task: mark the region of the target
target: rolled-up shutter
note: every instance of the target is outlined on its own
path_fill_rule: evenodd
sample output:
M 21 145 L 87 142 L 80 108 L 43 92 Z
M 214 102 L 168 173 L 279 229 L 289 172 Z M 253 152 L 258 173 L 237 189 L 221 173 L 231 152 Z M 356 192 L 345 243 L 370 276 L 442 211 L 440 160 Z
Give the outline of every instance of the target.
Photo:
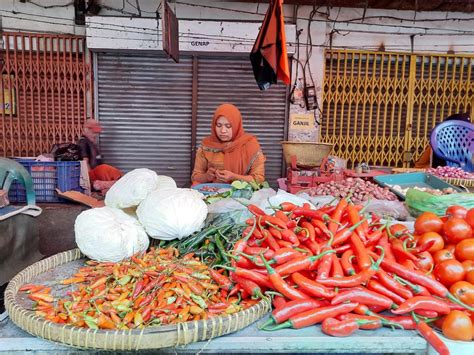
M 100 137 L 100 148 L 105 162 L 126 171 L 138 168 L 145 167 L 155 170 L 157 173 L 173 177 L 179 186 L 189 185 L 191 170 L 191 112 L 192 90 L 192 61 L 190 57 L 182 57 L 179 64 L 166 58 L 155 55 L 147 55 L 108 53 L 97 53 L 97 113 L 104 130 Z
M 210 134 L 211 124 L 213 113 L 219 104 L 227 102 L 235 104 L 241 111 L 245 130 L 257 137 L 267 158 L 266 166 L 266 179 L 272 186 L 276 186 L 276 179 L 282 176 L 282 150 L 280 142 L 285 139 L 285 132 L 287 111 L 287 91 L 286 86 L 280 84 L 272 86 L 269 90 L 263 91 L 259 90 L 254 78 L 250 61 L 248 57 L 200 57 L 198 59 L 198 104 L 197 127 L 197 146 L 199 146 L 203 137 Z

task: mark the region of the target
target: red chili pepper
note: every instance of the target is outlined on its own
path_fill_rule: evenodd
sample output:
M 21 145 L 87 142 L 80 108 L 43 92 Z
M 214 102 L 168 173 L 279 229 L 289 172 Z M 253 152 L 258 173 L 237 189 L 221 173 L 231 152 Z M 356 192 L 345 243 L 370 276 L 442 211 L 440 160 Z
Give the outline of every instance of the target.
M 403 248 L 403 243 L 401 240 L 393 238 L 391 241 L 393 253 L 395 254 L 397 260 L 405 260 L 418 261 L 418 258 L 414 255 L 408 251 Z
M 317 274 L 318 279 L 325 279 L 329 277 L 332 267 L 332 263 L 333 259 L 331 255 L 329 254 L 330 255 L 325 255 L 317 265 Z
M 425 322 L 420 320 L 416 325 L 416 328 L 418 331 L 433 348 L 441 355 L 448 355 L 450 354 L 449 350 L 439 337 L 436 334 Z
M 341 261 L 339 259 L 336 254 L 330 254 L 332 259 L 332 272 L 331 270 L 332 277 L 336 278 L 340 277 L 344 277 L 344 272 L 341 265 Z
M 293 229 L 298 226 L 298 224 L 296 220 L 291 220 L 287 222 L 286 227 L 289 229 Z
M 290 328 L 298 329 L 313 325 L 321 322 L 325 319 L 335 317 L 339 315 L 351 312 L 357 305 L 357 303 L 346 303 L 341 305 L 322 307 L 310 310 L 297 314 L 293 316 L 287 321 L 280 324 L 268 330 L 277 330 L 286 328 Z
M 354 256 L 353 250 L 349 249 L 342 254 L 341 259 L 341 265 L 344 271 L 347 276 L 351 276 L 355 274 L 356 273 L 354 268 L 351 262 L 351 258 Z
M 296 272 L 291 274 L 291 278 L 300 289 L 306 293 L 315 297 L 319 297 L 331 299 L 336 295 L 335 292 L 312 280 L 302 275 L 301 273 Z
M 353 287 L 358 286 L 366 282 L 372 278 L 380 267 L 381 259 L 383 260 L 383 249 L 382 251 L 382 255 L 377 262 L 373 263 L 369 268 L 363 270 L 357 274 L 352 276 L 348 276 L 341 278 L 334 278 L 320 279 L 318 277 L 317 281 L 326 286 L 337 287 Z
M 320 210 L 316 210 L 308 208 L 300 207 L 298 207 L 293 210 L 293 215 L 297 217 L 301 216 L 309 218 L 323 220 L 327 220 L 331 217 L 327 214 L 328 212 Z
M 274 251 L 278 250 L 281 248 L 280 246 L 269 231 L 265 229 L 262 229 L 262 233 L 265 239 L 264 242 L 266 245 Z
M 261 216 L 262 222 L 262 224 L 266 224 L 272 227 L 275 227 L 283 230 L 287 229 L 286 223 L 281 220 L 278 218 L 273 216 L 265 215 L 266 216 Z
M 383 236 L 380 238 L 378 246 L 379 245 L 385 252 L 385 260 L 388 262 L 396 262 L 395 256 L 393 254 L 390 242 L 389 243 L 388 237 L 386 233 L 383 233 Z
M 392 310 L 392 313 L 400 315 L 413 311 L 424 310 L 434 311 L 440 314 L 449 314 L 451 310 L 447 303 L 439 299 L 433 297 L 425 296 L 415 296 L 401 304 L 398 309 Z
M 274 253 L 274 251 L 267 248 L 257 247 L 251 247 L 247 246 L 245 249 L 245 253 L 251 255 L 258 255 L 262 253 L 266 259 L 270 259 L 273 257 Z
M 282 306 L 274 309 L 268 321 L 267 321 L 259 327 L 261 329 L 266 327 L 273 323 L 279 324 L 286 321 L 292 317 L 293 315 L 317 308 L 321 307 L 321 302 L 314 299 L 308 298 L 309 299 L 298 300 L 300 299 L 287 302 Z
M 360 269 L 364 269 L 370 267 L 371 263 L 371 261 L 365 246 L 360 238 L 356 233 L 352 233 L 351 237 L 350 237 L 352 245 L 354 249 L 354 253 L 356 257 L 358 265 Z
M 268 227 L 269 232 L 270 232 L 273 237 L 278 239 L 282 239 L 281 232 L 277 229 L 273 227 L 269 226 L 271 227 Z
M 280 231 L 281 233 L 282 239 L 291 243 L 292 243 L 293 246 L 299 246 L 300 242 L 298 238 L 294 232 L 290 229 L 285 229 Z
M 279 219 L 283 222 L 286 223 L 290 222 L 290 220 L 286 214 L 284 212 L 280 211 L 276 211 L 275 213 L 275 217 Z
M 313 264 L 318 260 L 326 255 L 335 252 L 332 250 L 327 250 L 315 256 L 304 256 L 298 257 L 288 261 L 287 263 L 277 266 L 274 270 L 283 276 L 291 274 L 298 271 L 310 269 Z
M 430 241 L 422 245 L 416 247 L 412 249 L 412 251 L 418 254 L 426 251 L 432 247 L 435 243 L 437 241 L 433 240 L 430 240 Z
M 264 298 L 260 287 L 254 282 L 250 280 L 246 279 L 242 277 L 235 276 L 236 280 L 236 281 L 244 291 L 248 293 L 251 297 L 256 298 Z
M 307 248 L 311 251 L 313 255 L 316 255 L 320 253 L 321 251 L 321 246 L 315 241 L 308 240 L 304 243 Z
M 373 330 L 378 329 L 382 327 L 384 322 L 383 318 L 375 316 L 371 316 L 361 315 L 351 313 L 347 313 L 347 314 L 340 315 L 338 318 L 341 320 L 362 320 L 366 321 L 366 323 L 362 325 L 360 323 L 359 327 L 360 329 L 369 330 Z M 386 322 L 384 323 L 388 323 L 390 322 Z
M 383 313 L 382 317 L 392 323 L 393 323 L 397 324 L 401 326 L 406 330 L 415 330 L 416 328 L 416 324 L 411 316 L 388 316 L 384 314 Z
M 135 285 L 134 291 L 132 295 L 132 299 L 133 299 L 137 298 L 139 294 L 140 294 L 144 287 L 144 285 L 143 280 L 139 280 Z
M 397 304 L 402 304 L 405 300 L 405 299 L 394 292 L 390 290 L 378 282 L 373 279 L 369 281 L 367 285 L 368 289 L 369 289 L 385 296 L 389 298 L 394 302 Z
M 335 246 L 343 243 L 349 239 L 353 233 L 355 229 L 365 221 L 365 219 L 359 222 L 359 223 L 354 225 L 349 228 L 344 228 L 336 233 L 332 242 L 332 246 L 333 244 Z
M 434 311 L 430 310 L 426 310 L 420 309 L 415 311 L 416 314 L 427 318 L 434 318 L 438 317 L 438 313 Z
M 252 270 L 239 267 L 229 267 L 222 265 L 214 265 L 217 267 L 223 268 L 229 270 L 233 272 L 232 279 L 236 281 L 235 277 L 248 279 L 256 283 L 260 286 L 267 288 L 272 288 L 272 284 L 267 276 L 260 273 Z
M 302 292 L 295 289 L 288 285 L 279 273 L 274 270 L 263 257 L 262 260 L 268 272 L 268 277 L 273 286 L 274 289 L 279 292 L 284 296 L 288 298 L 293 300 L 298 299 L 305 299 L 310 297 Z
M 377 273 L 377 277 L 381 284 L 383 285 L 393 292 L 401 296 L 402 298 L 407 299 L 413 297 L 413 293 L 409 290 L 396 281 L 383 270 L 381 268 Z
M 377 244 L 382 236 L 384 235 L 383 231 L 385 228 L 385 226 L 381 228 L 374 231 L 367 236 L 367 240 L 366 245 L 369 246 Z
M 298 206 L 290 202 L 282 202 L 280 205 L 282 211 L 287 212 L 291 212 Z
M 359 213 L 354 205 L 349 204 L 346 209 L 348 214 L 349 220 L 352 225 L 356 225 L 361 219 Z M 356 228 L 356 232 L 361 241 L 366 241 L 367 237 L 365 233 L 363 225 L 360 225 Z
M 267 214 L 264 211 L 257 206 L 252 204 L 251 204 L 247 206 L 247 208 L 249 211 L 250 212 L 256 216 L 264 216 Z
M 284 297 L 280 296 L 274 296 L 272 300 L 272 304 L 274 309 L 280 308 L 284 306 L 287 302 Z
M 232 289 L 233 285 L 232 281 L 226 276 L 219 273 L 213 269 L 212 268 L 208 268 L 210 275 L 213 279 L 221 288 L 226 290 L 229 291 Z
M 343 253 L 348 250 L 351 249 L 351 245 L 349 244 L 344 244 L 346 245 L 339 246 L 334 249 L 336 252 L 336 253 L 340 254 Z
M 270 263 L 283 264 L 297 257 L 299 257 L 304 256 L 300 252 L 292 248 L 282 248 L 280 249 L 274 253 L 273 257 L 269 260 Z
M 322 332 L 328 335 L 338 337 L 345 337 L 350 335 L 359 329 L 359 324 L 364 324 L 368 321 L 359 321 L 355 319 L 348 319 L 340 321 L 334 318 L 327 318 L 323 320 L 321 327 Z
M 450 293 L 448 289 L 444 285 L 437 281 L 421 273 L 414 271 L 409 270 L 401 265 L 393 262 L 388 262 L 383 259 L 381 264 L 383 268 L 387 271 L 394 273 L 403 278 L 416 284 L 426 287 L 429 291 L 438 296 L 446 298 L 453 302 L 461 305 L 472 312 L 474 308 L 468 305 L 466 305 Z M 376 258 L 378 256 L 374 253 Z
M 365 289 L 352 289 L 354 290 L 345 291 L 341 292 L 334 297 L 331 301 L 332 305 L 343 303 L 349 301 L 355 302 L 367 305 L 382 306 L 380 307 L 391 308 L 394 304 L 391 299 L 376 292 Z
M 342 198 L 340 200 L 331 216 L 332 220 L 329 221 L 328 228 L 333 235 L 335 234 L 338 228 L 338 224 L 341 220 L 342 215 L 348 205 L 348 203 L 346 199 Z
M 328 228 L 324 222 L 318 219 L 312 219 L 310 224 L 314 227 L 318 228 L 322 233 L 324 237 L 329 238 L 331 238 L 332 235 Z
M 316 234 L 314 226 L 310 223 L 306 221 L 302 221 L 301 223 L 301 227 L 307 230 L 308 234 L 308 238 L 312 241 L 315 241 Z

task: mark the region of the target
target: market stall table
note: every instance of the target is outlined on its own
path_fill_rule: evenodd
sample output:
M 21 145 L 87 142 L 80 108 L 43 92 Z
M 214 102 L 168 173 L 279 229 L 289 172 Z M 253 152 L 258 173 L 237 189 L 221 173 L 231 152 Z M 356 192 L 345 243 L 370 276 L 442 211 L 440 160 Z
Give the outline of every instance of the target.
M 310 327 L 296 330 L 288 329 L 272 332 L 265 332 L 257 329 L 257 325 L 263 322 L 262 320 L 238 332 L 204 342 L 193 343 L 183 347 L 163 349 L 159 353 L 195 353 L 200 351 L 204 353 L 335 353 L 355 353 L 362 354 L 366 353 L 401 354 L 427 354 L 428 345 L 425 340 L 413 331 L 393 330 L 385 328 L 374 331 L 359 331 L 350 337 L 342 338 L 330 337 L 322 334 L 320 327 Z M 50 353 L 75 352 L 80 350 L 51 342 L 32 336 L 14 325 L 9 319 L 0 323 L 0 352 L 8 353 L 28 351 Z

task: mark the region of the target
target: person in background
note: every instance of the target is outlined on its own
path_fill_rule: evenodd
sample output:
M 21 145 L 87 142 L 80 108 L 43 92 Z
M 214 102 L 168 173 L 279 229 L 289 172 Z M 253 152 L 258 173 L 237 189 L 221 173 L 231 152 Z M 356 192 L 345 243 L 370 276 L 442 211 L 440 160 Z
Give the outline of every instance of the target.
M 211 135 L 203 139 L 201 146 L 197 151 L 192 178 L 193 185 L 201 183 L 216 182 L 230 183 L 236 180 L 243 180 L 248 182 L 255 181 L 261 184 L 265 179 L 265 157 L 261 150 L 260 146 L 256 137 L 245 132 L 243 127 L 241 114 L 238 108 L 232 104 L 226 103 L 219 106 L 216 110 L 213 117 L 211 128 Z
M 120 170 L 110 165 L 102 164 L 102 160 L 101 155 L 96 143 L 98 134 L 102 132 L 102 128 L 98 121 L 94 119 L 87 119 L 83 127 L 83 132 L 77 144 L 79 145 L 81 152 L 81 159 L 87 163 L 89 172 L 89 178 L 94 189 L 104 192 L 110 188 L 113 184 L 116 181 L 123 175 Z

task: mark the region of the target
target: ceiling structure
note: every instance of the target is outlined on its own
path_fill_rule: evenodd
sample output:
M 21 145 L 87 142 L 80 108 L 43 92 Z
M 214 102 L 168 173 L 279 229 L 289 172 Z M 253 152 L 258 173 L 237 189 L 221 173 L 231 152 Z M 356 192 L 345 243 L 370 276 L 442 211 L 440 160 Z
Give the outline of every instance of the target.
M 374 8 L 381 9 L 402 10 L 429 11 L 438 11 L 461 12 L 474 13 L 474 0 L 284 0 L 284 4 L 311 5 L 321 6 L 340 7 L 363 8 Z M 243 2 L 268 2 L 268 0 L 261 1 L 251 0 L 237 0 Z

